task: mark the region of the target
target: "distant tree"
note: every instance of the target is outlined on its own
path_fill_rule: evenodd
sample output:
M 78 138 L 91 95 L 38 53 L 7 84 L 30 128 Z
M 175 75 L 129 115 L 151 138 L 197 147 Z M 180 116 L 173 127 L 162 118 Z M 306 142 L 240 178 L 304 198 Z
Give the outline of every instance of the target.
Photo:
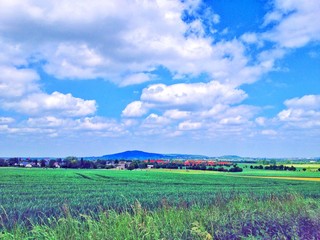
M 63 162 L 65 163 L 62 166 L 66 168 L 78 168 L 79 166 L 78 160 L 77 157 L 73 156 L 69 156 L 65 158 Z
M 138 164 L 138 168 L 143 169 L 147 168 L 147 163 L 143 162 L 142 162 Z
M 41 159 L 40 161 L 40 165 L 42 168 L 46 167 L 46 160 L 45 159 Z
M 50 168 L 54 168 L 55 166 L 56 161 L 52 159 L 50 160 L 49 161 L 49 166 Z
M 207 170 L 207 167 L 205 165 L 201 165 L 200 169 L 203 170 Z
M 254 166 L 254 169 L 264 169 L 263 165 L 258 165 L 260 166 Z
M 308 169 L 304 168 L 301 170 L 305 171 Z
M 104 169 L 112 169 L 116 167 L 113 165 L 108 165 L 104 167 L 106 168 Z M 127 166 L 126 168 L 128 168 Z
M 270 164 L 276 165 L 276 160 L 272 159 L 274 160 L 270 160 Z
M 37 168 L 38 160 L 37 159 L 36 159 L 32 161 Z
M 78 167 L 82 168 L 86 168 L 84 166 L 84 159 L 82 157 L 80 161 L 80 166 Z
M 14 165 L 19 163 L 19 159 L 17 158 L 9 158 L 8 163 L 10 166 L 14 166 Z
M 224 167 L 219 167 L 217 170 L 217 171 L 224 172 L 228 171 L 229 170 L 222 168 Z
M 296 171 L 296 168 L 293 166 L 292 166 L 287 169 L 290 171 Z
M 231 168 L 227 171 L 232 172 L 242 172 L 243 170 L 243 169 L 237 166 L 235 166 Z
M 137 169 L 139 165 L 138 166 L 139 162 L 135 161 L 133 161 L 129 164 L 128 169 L 129 170 Z
M 0 159 L 0 167 L 3 167 L 8 165 L 6 161 L 4 160 L 6 159 Z

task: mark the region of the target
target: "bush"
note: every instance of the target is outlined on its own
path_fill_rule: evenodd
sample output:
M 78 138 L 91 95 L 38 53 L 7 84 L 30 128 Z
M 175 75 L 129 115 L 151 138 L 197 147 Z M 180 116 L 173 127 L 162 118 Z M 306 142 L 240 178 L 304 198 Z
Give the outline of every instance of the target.
M 243 170 L 243 169 L 237 166 L 231 168 L 227 171 L 232 172 L 242 172 Z

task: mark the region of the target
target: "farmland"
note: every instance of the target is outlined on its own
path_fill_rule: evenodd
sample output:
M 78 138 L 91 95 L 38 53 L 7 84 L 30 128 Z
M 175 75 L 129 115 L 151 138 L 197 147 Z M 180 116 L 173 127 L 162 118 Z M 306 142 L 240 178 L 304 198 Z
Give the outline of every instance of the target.
M 285 210 L 278 210 L 274 213 L 288 214 L 287 219 L 293 218 L 302 208 L 310 210 L 312 220 L 319 221 L 319 216 L 315 215 L 320 208 L 319 198 L 320 199 L 319 185 L 320 172 L 302 171 L 294 172 L 272 171 L 248 169 L 240 173 L 229 173 L 188 170 L 141 170 L 129 171 L 107 170 L 55 169 L 0 168 L 0 220 L 1 228 L 8 234 L 4 235 L 10 240 L 10 232 L 15 231 L 15 235 L 27 234 L 25 229 L 35 228 L 40 229 L 50 226 L 51 231 L 62 231 L 56 221 L 63 219 L 73 226 L 80 215 L 84 216 L 80 224 L 88 225 L 91 220 L 95 223 L 97 228 L 101 227 L 98 223 L 118 219 L 118 225 L 123 221 L 135 221 L 137 211 L 142 211 L 152 226 L 165 217 L 167 221 L 186 221 L 180 224 L 186 224 L 191 228 L 198 229 L 213 236 L 218 227 L 217 223 L 210 229 L 201 225 L 209 213 L 216 212 L 210 217 L 222 218 L 227 217 L 231 212 L 227 205 L 240 208 L 248 212 L 248 216 L 252 221 L 250 212 L 254 210 L 260 211 L 255 204 L 269 206 L 275 205 L 275 201 L 281 204 L 280 208 L 289 208 Z M 294 180 L 287 177 L 298 178 L 310 178 L 311 181 Z M 100 213 L 109 212 L 114 218 L 108 218 Z M 187 214 L 179 219 L 170 219 L 176 215 Z M 314 229 L 318 229 L 320 235 L 320 226 L 319 222 Z M 285 179 L 268 178 L 277 176 Z M 254 178 L 256 176 L 262 176 L 267 178 Z M 309 219 L 310 215 L 301 215 Z M 144 239 L 155 239 L 150 236 Z M 189 217 L 193 222 L 187 221 Z M 188 217 L 189 213 L 194 215 Z M 167 211 L 165 215 L 162 211 Z

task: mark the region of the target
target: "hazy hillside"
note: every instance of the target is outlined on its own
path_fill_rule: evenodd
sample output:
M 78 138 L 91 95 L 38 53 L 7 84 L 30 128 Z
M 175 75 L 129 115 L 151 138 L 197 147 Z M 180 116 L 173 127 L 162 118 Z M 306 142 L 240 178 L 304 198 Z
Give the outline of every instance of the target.
M 92 159 L 92 160 L 96 159 L 113 160 L 118 159 L 131 160 L 135 160 L 156 159 L 205 159 L 209 157 L 202 155 L 177 154 L 168 154 L 152 153 L 135 150 L 131 151 L 127 151 L 119 153 L 112 154 L 100 156 L 101 157 L 89 157 L 85 159 Z

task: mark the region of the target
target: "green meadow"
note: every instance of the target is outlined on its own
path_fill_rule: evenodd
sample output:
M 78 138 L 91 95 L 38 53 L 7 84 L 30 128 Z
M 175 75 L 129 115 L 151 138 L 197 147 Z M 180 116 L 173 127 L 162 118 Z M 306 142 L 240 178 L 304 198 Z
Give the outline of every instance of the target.
M 290 239 L 320 239 L 320 172 L 304 171 L 291 172 L 258 170 L 246 168 L 241 173 L 229 173 L 189 170 L 99 170 L 67 169 L 44 169 L 0 168 L 0 226 L 1 230 L 0 239 L 64 239 L 68 235 L 70 239 L 236 239 L 240 236 L 251 239 L 267 236 L 273 238 L 294 236 Z

